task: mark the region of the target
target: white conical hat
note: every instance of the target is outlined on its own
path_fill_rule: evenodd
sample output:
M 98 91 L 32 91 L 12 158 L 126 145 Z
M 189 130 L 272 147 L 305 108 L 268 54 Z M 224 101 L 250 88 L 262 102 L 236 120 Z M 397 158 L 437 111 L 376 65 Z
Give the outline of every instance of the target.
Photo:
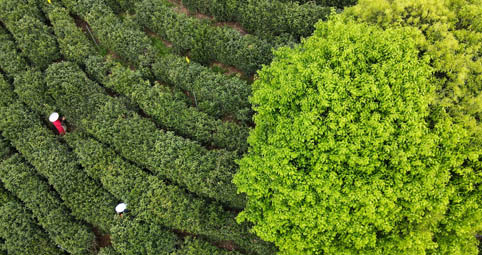
M 126 210 L 127 205 L 125 203 L 122 203 L 118 204 L 115 208 L 115 209 L 117 213 L 121 213 L 124 212 L 125 208 Z
M 58 121 L 59 115 L 57 112 L 53 112 L 49 117 L 49 121 L 51 122 L 55 122 L 57 119 Z

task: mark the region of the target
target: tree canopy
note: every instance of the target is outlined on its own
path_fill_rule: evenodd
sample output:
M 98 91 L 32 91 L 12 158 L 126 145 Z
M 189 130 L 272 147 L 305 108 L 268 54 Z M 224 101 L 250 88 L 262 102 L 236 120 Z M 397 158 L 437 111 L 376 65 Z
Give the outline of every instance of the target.
M 296 48 L 282 48 L 277 51 L 271 65 L 263 68 L 253 86 L 252 104 L 256 113 L 254 118 L 256 126 L 249 136 L 250 151 L 239 161 L 240 169 L 234 180 L 240 192 L 247 193 L 248 204 L 237 220 L 254 222 L 253 229 L 262 239 L 273 242 L 280 248 L 281 254 L 414 254 L 437 253 L 465 254 L 476 253 L 475 231 L 480 230 L 480 190 L 480 168 L 477 151 L 472 148 L 469 132 L 451 118 L 444 107 L 438 103 L 436 72 L 429 55 L 420 54 L 419 40 L 424 34 L 414 27 L 381 27 L 336 16 L 325 22 L 319 22 L 313 35 Z

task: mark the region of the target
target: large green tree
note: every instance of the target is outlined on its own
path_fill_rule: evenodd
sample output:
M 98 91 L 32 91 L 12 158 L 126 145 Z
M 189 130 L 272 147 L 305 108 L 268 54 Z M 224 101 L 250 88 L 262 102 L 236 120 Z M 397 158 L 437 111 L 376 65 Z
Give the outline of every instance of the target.
M 277 51 L 271 65 L 262 69 L 253 86 L 252 102 L 255 112 L 255 127 L 248 140 L 251 149 L 240 162 L 240 169 L 234 180 L 240 191 L 247 194 L 248 204 L 237 219 L 254 223 L 253 230 L 263 239 L 274 242 L 280 248 L 281 254 L 417 254 L 436 253 L 467 254 L 476 253 L 475 233 L 480 227 L 480 169 L 478 151 L 471 146 L 470 132 L 452 119 L 443 105 L 437 104 L 437 84 L 430 58 L 419 51 L 417 39 L 423 34 L 414 27 L 383 28 L 347 18 L 335 17 L 326 22 L 318 23 L 314 34 L 295 49 L 282 48 Z M 458 211 L 456 216 L 449 211 Z M 454 229 L 447 225 L 458 225 Z

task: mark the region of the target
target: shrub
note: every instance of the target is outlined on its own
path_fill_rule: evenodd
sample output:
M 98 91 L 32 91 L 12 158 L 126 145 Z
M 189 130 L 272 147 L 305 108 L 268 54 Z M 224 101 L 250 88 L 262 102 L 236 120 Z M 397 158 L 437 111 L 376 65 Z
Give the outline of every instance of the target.
M 31 255 L 44 254 L 59 255 L 64 254 L 61 250 L 57 248 L 44 231 L 37 224 L 30 211 L 23 207 L 21 203 L 5 191 L 2 186 L 0 189 L 0 237 L 4 239 L 5 243 L 3 245 L 8 254 L 17 255 Z
M 460 179 L 460 174 L 470 177 L 470 183 L 476 185 L 475 176 L 464 162 L 478 159 L 464 150 L 468 139 L 465 133 L 443 115 L 443 109 L 431 109 L 435 95 L 428 58 L 419 59 L 414 37 L 420 35 L 415 29 L 381 29 L 361 23 L 335 18 L 325 23 L 318 23 L 314 36 L 295 49 L 283 49 L 277 52 L 273 65 L 262 70 L 259 79 L 255 82 L 252 102 L 257 113 L 255 117 L 256 127 L 249 137 L 250 151 L 240 162 L 240 170 L 234 180 L 241 192 L 247 193 L 248 203 L 238 220 L 255 222 L 254 230 L 262 239 L 275 242 L 284 254 L 419 254 L 435 251 L 445 243 L 461 241 L 465 245 L 470 237 L 474 245 L 473 227 L 457 228 L 458 234 L 449 237 L 440 233 L 450 216 L 447 209 L 451 206 L 468 208 L 464 223 L 481 217 L 473 215 L 477 208 L 475 197 Z M 430 118 L 440 118 L 434 127 Z M 457 188 L 466 192 L 456 194 Z M 468 245 L 464 251 L 472 251 Z
M 153 118 L 158 125 L 167 130 L 173 130 L 177 134 L 199 142 L 206 146 L 213 146 L 219 148 L 226 148 L 230 150 L 238 150 L 241 154 L 247 150 L 246 140 L 248 133 L 248 128 L 231 122 L 224 122 L 188 106 L 181 96 L 175 94 L 181 93 L 156 83 L 153 87 L 148 80 L 143 79 L 140 73 L 118 64 L 109 59 L 105 60 L 101 57 L 91 57 L 86 62 L 87 72 L 93 76 L 107 87 L 117 92 L 126 96 L 138 104 L 141 109 L 147 114 Z
M 139 221 L 137 218 L 122 218 L 115 224 L 111 230 L 112 234 L 111 237 L 114 249 L 121 254 L 130 255 L 142 254 L 149 255 L 167 255 L 174 251 L 177 240 L 177 236 L 163 227 L 156 224 Z
M 52 34 L 51 28 L 50 28 L 43 23 L 40 12 L 35 3 L 27 3 L 27 1 L 20 1 L 6 0 L 1 2 L 0 3 L 0 18 L 5 24 L 7 28 L 13 35 L 16 41 L 17 47 L 21 49 L 23 54 L 27 57 L 37 66 L 42 69 L 46 68 L 48 64 L 60 57 L 59 52 L 55 38 Z
M 199 12 L 213 16 L 218 20 L 223 21 L 237 21 L 249 32 L 264 38 L 272 39 L 276 36 L 287 36 L 299 41 L 300 37 L 310 36 L 314 29 L 314 25 L 318 20 L 326 18 L 330 13 L 330 8 L 319 6 L 312 2 L 301 4 L 291 1 L 265 0 L 249 0 L 245 1 L 227 0 L 208 0 L 202 1 L 186 0 L 182 0 L 183 4 L 192 11 Z
M 136 4 L 136 14 L 139 21 L 142 25 L 157 33 L 164 39 L 173 43 L 173 47 L 180 53 L 189 53 L 193 60 L 203 63 L 208 63 L 214 60 L 220 61 L 225 64 L 234 66 L 248 74 L 252 74 L 264 64 L 268 64 L 272 57 L 270 44 L 251 35 L 242 35 L 237 31 L 228 27 L 220 27 L 214 26 L 205 20 L 189 17 L 184 14 L 179 14 L 171 7 L 162 1 L 156 0 L 144 0 Z
M 52 24 L 55 35 L 59 44 L 60 50 L 65 59 L 71 61 L 75 62 L 80 64 L 81 63 L 90 56 L 96 53 L 95 49 L 92 44 L 82 31 L 75 25 L 74 20 L 70 17 L 68 12 L 64 8 L 58 7 L 50 10 L 47 16 Z
M 23 57 L 18 54 L 15 43 L 11 37 L 4 29 L 0 27 L 0 67 L 6 74 L 11 80 L 17 74 L 25 70 L 27 65 Z
M 235 207 L 243 207 L 244 197 L 235 194 L 235 187 L 231 182 L 236 166 L 233 160 L 237 157 L 235 153 L 223 150 L 207 150 L 195 142 L 176 136 L 171 132 L 166 132 L 157 128 L 153 122 L 140 116 L 136 113 L 127 109 L 122 102 L 103 93 L 101 87 L 88 79 L 78 66 L 68 62 L 52 64 L 47 70 L 45 79 L 48 89 L 45 94 L 68 116 L 71 123 L 78 127 L 82 128 L 101 141 L 112 145 L 120 154 L 159 175 L 186 187 L 192 192 L 224 202 Z
M 203 255 L 207 254 L 214 255 L 240 255 L 241 253 L 234 251 L 228 251 L 216 248 L 207 244 L 207 243 L 200 241 L 202 240 L 191 238 L 193 237 L 186 237 L 185 241 L 179 249 L 175 251 L 172 255 Z
M 74 216 L 82 219 L 104 230 L 110 229 L 116 200 L 101 187 L 87 176 L 78 165 L 74 156 L 64 144 L 60 143 L 55 135 L 49 130 L 42 126 L 40 122 L 31 111 L 27 110 L 21 103 L 17 102 L 3 108 L 0 114 L 0 129 L 2 133 L 12 144 L 37 170 L 41 175 L 47 177 L 49 182 L 59 194 L 66 206 L 70 208 Z
M 68 134 L 65 139 L 74 150 L 84 168 L 91 177 L 101 182 L 105 188 L 117 197 L 128 204 L 131 211 L 129 214 L 149 224 L 153 223 L 166 226 L 193 234 L 204 236 L 214 241 L 229 240 L 246 250 L 256 251 L 260 254 L 273 254 L 273 248 L 270 244 L 264 243 L 248 232 L 247 225 L 237 225 L 234 219 L 235 214 L 225 210 L 216 202 L 208 202 L 203 199 L 189 193 L 175 185 L 167 183 L 156 177 L 148 174 L 138 167 L 128 162 L 118 155 L 110 148 L 91 138 L 82 136 L 78 134 Z M 207 244 L 199 244 L 199 246 L 207 247 L 204 254 L 209 254 L 213 247 Z
M 6 188 L 24 202 L 25 206 L 31 210 L 33 214 L 38 220 L 39 224 L 47 231 L 54 242 L 72 254 L 91 254 L 95 238 L 94 233 L 83 224 L 71 217 L 68 209 L 63 205 L 63 201 L 58 198 L 58 194 L 51 190 L 48 183 L 35 173 L 34 169 L 25 163 L 23 158 L 19 154 L 15 154 L 0 164 L 0 179 Z
M 160 58 L 156 54 L 148 39 L 138 26 L 128 19 L 121 21 L 103 1 L 86 1 L 64 0 L 62 1 L 70 10 L 84 18 L 91 26 L 96 36 L 104 46 L 112 50 L 124 59 L 135 65 L 145 78 L 155 78 L 168 84 L 188 92 L 195 99 L 197 108 L 215 117 L 220 118 L 230 115 L 241 121 L 249 122 L 251 114 L 248 99 L 250 88 L 246 82 L 236 77 L 226 77 L 196 63 L 187 64 L 184 57 L 168 54 Z

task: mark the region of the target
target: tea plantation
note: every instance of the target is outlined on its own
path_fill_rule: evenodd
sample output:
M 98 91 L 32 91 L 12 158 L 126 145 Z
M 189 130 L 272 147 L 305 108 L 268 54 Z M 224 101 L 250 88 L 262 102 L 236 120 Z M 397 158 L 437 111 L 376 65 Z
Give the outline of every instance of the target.
M 482 0 L 75 0 L 0 0 L 0 254 L 17 255 L 81 254 L 86 255 L 221 255 L 442 254 L 459 255 L 480 254 L 482 231 Z

